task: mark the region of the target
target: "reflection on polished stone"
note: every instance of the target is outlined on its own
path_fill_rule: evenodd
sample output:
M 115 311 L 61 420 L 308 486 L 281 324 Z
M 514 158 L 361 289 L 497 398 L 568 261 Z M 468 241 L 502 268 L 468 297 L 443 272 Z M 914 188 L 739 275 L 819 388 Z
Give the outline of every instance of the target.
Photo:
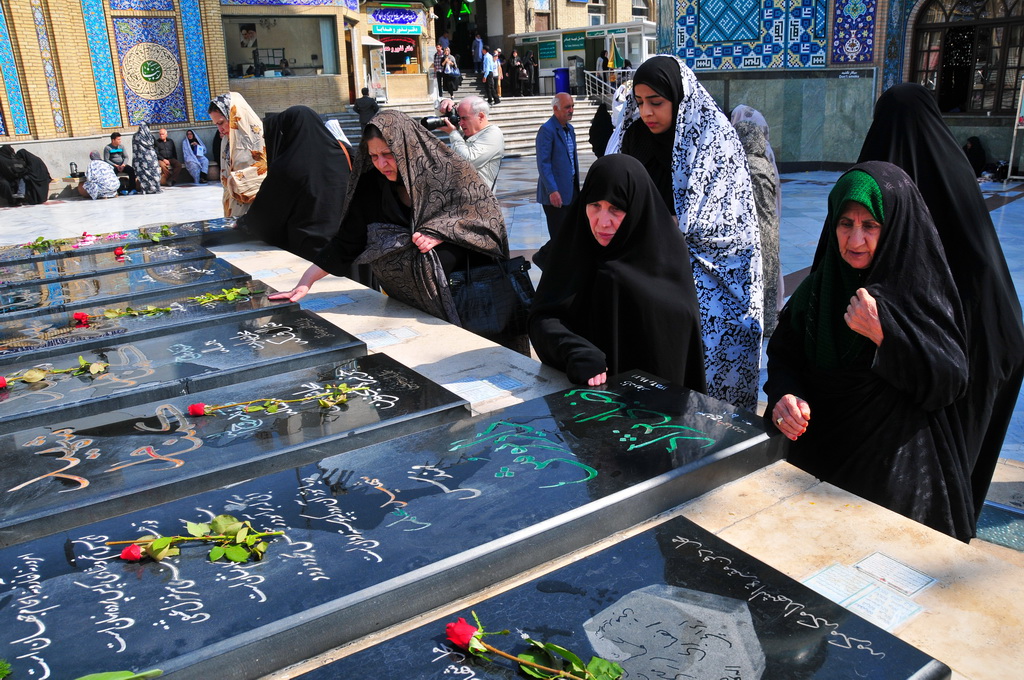
M 105 370 L 96 374 L 51 373 L 35 383 L 12 382 L 0 392 L 0 424 L 5 430 L 26 428 L 118 409 L 126 405 L 167 398 L 259 378 L 282 372 L 365 355 L 364 343 L 313 313 L 285 309 L 251 319 L 225 320 L 215 326 L 126 343 L 115 342 L 79 353 L 73 351 L 48 358 L 45 362 L 28 360 L 3 366 L 4 375 L 13 376 L 38 367 L 60 370 L 78 367 L 81 361 L 107 363 Z
M 611 380 L 605 389 L 576 389 L 324 458 L 317 463 L 235 484 L 0 550 L 0 577 L 14 584 L 18 573 L 32 570 L 33 597 L 42 598 L 60 614 L 43 620 L 48 646 L 13 662 L 26 678 L 44 662 L 50 668 L 75 668 L 79 674 L 114 667 L 175 669 L 187 677 L 220 677 L 219 670 L 250 658 L 252 642 L 259 640 L 261 675 L 438 606 L 609 535 L 770 462 L 763 432 L 750 414 L 635 371 Z M 117 559 L 121 546 L 104 546 L 106 540 L 182 533 L 182 521 L 206 521 L 225 512 L 263 529 L 284 530 L 287 536 L 273 541 L 263 562 L 242 564 L 210 563 L 202 546 L 184 548 L 181 555 L 160 563 L 127 564 Z M 19 638 L 42 632 L 19 617 L 23 605 L 0 608 L 0 628 Z M 116 617 L 104 605 L 116 591 Z M 387 671 L 386 677 L 419 677 Z M 140 445 L 152 440 L 148 432 L 141 434 Z M 14 585 L 16 602 L 24 586 Z M 88 431 L 69 435 L 80 441 Z M 319 447 L 327 457 L 334 446 Z
M 0 467 L 6 471 L 0 513 L 0 546 L 10 545 L 246 479 L 318 460 L 328 451 L 335 453 L 393 438 L 468 416 L 463 400 L 383 354 L 352 359 L 342 364 L 301 370 L 162 401 L 110 410 L 95 416 L 56 423 L 0 436 Z M 274 413 L 241 405 L 219 410 L 213 415 L 193 417 L 188 411 L 189 404 L 227 405 L 271 398 L 302 401 L 278 405 Z M 325 386 L 343 383 L 354 390 L 346 402 L 324 409 L 313 396 L 325 393 Z
M 510 662 L 496 658 L 493 663 L 459 652 L 445 638 L 445 622 L 464 616 L 472 624 L 474 611 L 488 631 L 511 629 L 514 635 L 486 637 L 486 642 L 515 655 L 528 650 L 518 633 L 567 648 L 587 662 L 595 655 L 622 665 L 625 678 L 691 678 L 699 680 L 859 680 L 863 678 L 942 680 L 952 675 L 946 666 L 685 519 L 677 518 L 486 601 L 301 676 L 302 680 L 360 677 L 367 668 L 387 668 L 389 677 L 402 678 L 467 677 L 482 680 L 510 680 L 521 677 Z

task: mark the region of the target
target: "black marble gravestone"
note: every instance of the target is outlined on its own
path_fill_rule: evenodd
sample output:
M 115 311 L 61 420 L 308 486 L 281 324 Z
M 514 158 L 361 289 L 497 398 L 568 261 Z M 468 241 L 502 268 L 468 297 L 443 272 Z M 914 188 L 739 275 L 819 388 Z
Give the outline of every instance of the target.
M 115 272 L 74 280 L 5 288 L 0 291 L 0 314 L 4 320 L 22 319 L 60 311 L 75 311 L 82 306 L 115 305 L 146 293 L 200 291 L 221 287 L 234 287 L 249 279 L 249 275 L 237 268 L 217 258 L 209 258 L 179 263 L 171 263 L 122 272 Z
M 16 672 L 63 669 L 54 680 L 107 669 L 161 668 L 173 678 L 255 678 L 446 603 L 602 538 L 770 462 L 764 435 L 752 414 L 637 372 L 624 374 L 600 389 L 575 389 L 480 416 L 330 457 L 314 463 L 0 550 L 0 578 L 14 584 L 7 607 L 0 610 L 0 655 L 13 660 Z M 286 538 L 274 539 L 264 562 L 233 565 L 209 562 L 202 547 L 185 547 L 181 555 L 161 563 L 128 564 L 118 559 L 120 546 L 104 546 L 106 540 L 129 539 L 149 533 L 179 534 L 183 521 L 204 521 L 223 512 L 252 522 L 256 529 L 286 530 Z M 53 609 L 29 622 L 25 618 L 41 601 Z M 35 636 L 47 640 L 33 647 L 24 641 Z
M 0 468 L 5 471 L 0 497 L 0 548 L 264 474 L 313 462 L 327 455 L 393 438 L 468 416 L 465 401 L 383 354 L 356 358 L 339 365 L 306 369 L 159 402 L 133 406 L 82 419 L 0 435 Z M 324 385 L 341 383 L 355 390 L 346 403 L 323 409 L 314 399 L 279 407 L 278 412 L 247 411 L 245 405 L 219 410 L 216 415 L 190 416 L 190 404 L 226 405 L 273 397 L 294 400 L 324 393 Z
M 46 283 L 84 278 L 115 271 L 124 271 L 158 265 L 214 257 L 208 249 L 194 243 L 160 244 L 133 247 L 111 246 L 102 249 L 96 248 L 64 253 L 50 258 L 15 264 L 0 263 L 0 289 L 27 285 L 33 283 Z
M 271 311 L 299 308 L 297 303 L 270 301 L 267 296 L 277 291 L 259 281 L 249 281 L 244 286 L 252 294 L 242 295 L 231 301 L 218 301 L 201 304 L 191 298 L 207 293 L 222 294 L 223 286 L 211 286 L 208 290 L 169 294 L 157 291 L 148 295 L 140 295 L 117 305 L 88 306 L 20 320 L 0 321 L 0 367 L 18 361 L 39 360 L 59 354 L 80 351 L 113 343 L 133 342 L 186 329 L 195 329 L 223 322 L 227 316 L 237 320 L 263 315 Z M 128 306 L 138 311 L 148 307 L 172 310 L 151 316 L 127 316 L 107 318 L 103 314 L 109 310 L 125 310 Z M 76 323 L 74 313 L 84 313 L 92 316 L 87 325 Z
M 370 669 L 386 669 L 387 677 L 429 680 L 456 677 L 484 680 L 509 680 L 522 677 L 514 663 L 491 655 L 494 663 L 464 654 L 445 638 L 445 623 L 462 617 L 475 626 L 474 611 L 487 631 L 512 630 L 511 636 L 485 636 L 484 641 L 515 656 L 529 649 L 518 633 L 571 650 L 586 664 L 594 655 L 621 665 L 625 678 L 689 678 L 695 680 L 859 680 L 864 678 L 938 680 L 950 677 L 950 668 L 683 518 L 678 518 L 455 614 L 301 676 L 302 680 L 330 680 L 371 676 Z
M 28 244 L 0 249 L 0 270 L 5 265 L 22 263 L 59 257 L 63 254 L 83 252 L 121 246 L 131 250 L 138 247 L 184 241 L 191 241 L 199 245 L 219 245 L 246 236 L 233 229 L 234 220 L 229 217 L 183 223 L 155 223 L 135 229 L 91 235 L 86 232 L 82 237 L 52 240 L 41 246 L 32 247 Z
M 11 377 L 39 366 L 40 362 L 30 361 L 10 364 L 2 367 L 9 384 L 0 393 L 0 428 L 7 430 L 33 427 L 118 409 L 128 405 L 158 400 L 364 355 L 367 351 L 363 342 L 311 312 L 285 309 L 249 319 L 225 321 L 217 325 L 128 343 L 115 342 L 80 353 L 64 354 L 48 358 L 44 364 L 58 370 L 79 366 L 81 356 L 86 363 L 103 362 L 109 364 L 105 371 L 94 375 L 49 374 L 37 383 L 11 382 Z

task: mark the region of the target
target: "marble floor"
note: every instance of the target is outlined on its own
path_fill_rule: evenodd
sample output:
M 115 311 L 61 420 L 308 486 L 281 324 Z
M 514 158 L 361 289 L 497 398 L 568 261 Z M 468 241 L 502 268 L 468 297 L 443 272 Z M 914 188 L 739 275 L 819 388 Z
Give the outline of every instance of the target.
M 38 237 L 63 238 L 78 236 L 83 232 L 100 233 L 141 226 L 215 217 L 221 215 L 220 184 L 175 186 L 155 195 L 136 195 L 96 201 L 77 198 L 50 201 L 43 205 L 14 208 L 0 208 L 0 245 L 26 243 Z M 789 284 L 799 279 L 797 275 L 811 264 L 826 211 L 826 197 L 839 172 L 802 172 L 782 175 L 783 211 L 781 226 L 781 257 L 783 273 L 789 275 Z M 509 232 L 510 247 L 513 252 L 532 253 L 548 239 L 543 212 L 535 201 L 536 167 L 534 157 L 506 158 L 502 165 L 496 192 L 503 208 Z M 997 205 L 991 213 L 1019 294 L 1024 292 L 1024 203 L 1024 184 L 987 182 L 980 186 L 990 205 Z M 1024 401 L 1019 401 L 1003 449 L 1003 458 L 1024 463 Z M 591 153 L 580 158 L 581 172 L 585 173 L 595 158 Z

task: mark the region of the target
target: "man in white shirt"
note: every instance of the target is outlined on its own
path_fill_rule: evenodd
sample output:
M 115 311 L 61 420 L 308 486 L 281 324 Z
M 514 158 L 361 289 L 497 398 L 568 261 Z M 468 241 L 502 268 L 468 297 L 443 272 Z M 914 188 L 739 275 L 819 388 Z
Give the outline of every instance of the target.
M 463 99 L 456 108 L 459 119 L 459 131 L 448 121 L 438 129 L 449 134 L 449 143 L 453 151 L 469 161 L 483 179 L 493 190 L 505 150 L 503 134 L 499 128 L 488 121 L 489 105 L 481 97 L 473 95 Z

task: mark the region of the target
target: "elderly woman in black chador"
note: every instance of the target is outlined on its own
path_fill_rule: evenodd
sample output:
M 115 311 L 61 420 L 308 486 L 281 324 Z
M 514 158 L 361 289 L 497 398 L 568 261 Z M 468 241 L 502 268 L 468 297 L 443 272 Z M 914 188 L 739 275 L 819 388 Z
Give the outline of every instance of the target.
M 346 154 L 316 112 L 306 106 L 294 106 L 266 120 L 264 133 L 268 163 L 268 171 L 250 208 L 237 222 L 237 228 L 244 229 L 270 244 L 312 261 L 338 230 L 350 172 Z
M 691 269 L 680 264 L 689 262 L 688 246 L 639 160 L 616 153 L 595 161 L 562 230 L 551 244 L 550 263 L 543 272 L 530 320 L 530 338 L 542 362 L 565 371 L 569 379 L 578 384 L 598 385 L 606 382 L 607 374 L 640 369 L 700 392 L 706 392 L 699 309 Z
M 503 215 L 497 200 L 472 166 L 406 114 L 392 109 L 377 113 L 365 129 L 349 183 L 339 230 L 315 259 L 292 291 L 271 295 L 272 299 L 300 300 L 317 280 L 330 273 L 370 282 L 364 272 L 357 273 L 355 265 L 368 265 L 376 282 L 389 296 L 457 325 L 462 325 L 448 285 L 448 275 L 457 270 L 508 258 L 508 244 Z M 525 337 L 501 340 L 516 349 L 525 347 Z
M 862 147 L 860 160 L 885 160 L 902 168 L 916 184 L 934 219 L 964 312 L 970 379 L 965 397 L 958 404 L 972 482 L 973 506 L 970 537 L 974 535 L 974 521 L 985 499 L 1024 377 L 1024 329 L 1021 308 L 995 229 L 970 164 L 942 118 L 933 94 L 919 84 L 903 83 L 887 90 L 876 103 L 873 123 Z
M 768 348 L 768 396 L 770 423 L 791 440 L 786 458 L 815 476 L 964 541 L 973 534 L 970 468 L 956 403 L 967 387 L 968 371 L 961 304 L 932 219 L 916 187 L 904 171 L 886 162 L 860 163 L 840 178 L 829 196 L 829 212 L 811 273 L 786 304 Z

